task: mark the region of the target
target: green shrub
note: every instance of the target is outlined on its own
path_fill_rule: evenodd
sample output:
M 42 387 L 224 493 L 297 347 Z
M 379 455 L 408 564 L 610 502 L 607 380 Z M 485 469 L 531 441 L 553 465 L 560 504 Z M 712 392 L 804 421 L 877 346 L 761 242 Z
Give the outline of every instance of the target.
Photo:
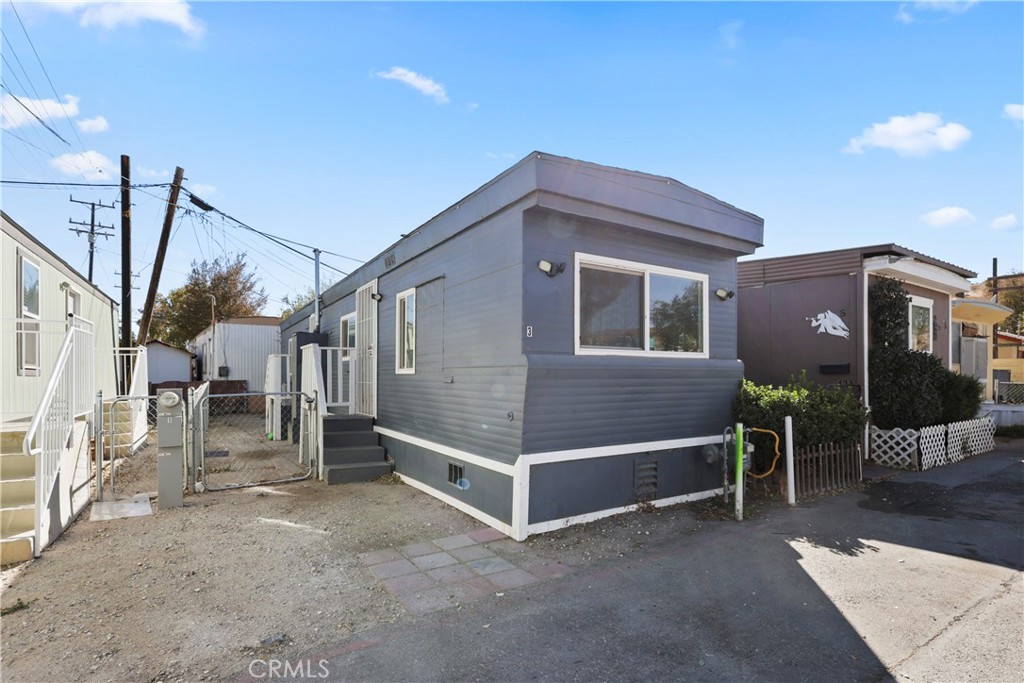
M 943 391 L 943 423 L 949 423 L 973 419 L 978 413 L 981 407 L 983 386 L 979 380 L 971 376 L 958 374 L 947 371 L 946 382 Z
M 735 418 L 746 426 L 774 430 L 784 440 L 784 418 L 788 415 L 793 417 L 794 446 L 798 448 L 827 443 L 849 444 L 860 441 L 867 418 L 867 413 L 860 400 L 845 387 L 826 387 L 810 382 L 805 375 L 798 379 L 791 379 L 787 387 L 776 387 L 769 385 L 758 385 L 745 379 L 734 402 Z M 754 433 L 748 436 L 756 445 L 759 465 L 770 461 L 774 454 L 774 438 Z
M 874 348 L 869 353 L 869 395 L 872 423 L 881 429 L 891 429 L 896 428 L 913 429 L 941 423 L 943 419 L 943 396 L 949 372 L 937 357 L 925 352 L 893 348 Z
M 869 314 L 871 326 L 870 331 L 873 348 L 908 349 L 909 317 L 909 306 L 911 299 L 899 281 L 888 278 L 879 278 L 869 289 Z

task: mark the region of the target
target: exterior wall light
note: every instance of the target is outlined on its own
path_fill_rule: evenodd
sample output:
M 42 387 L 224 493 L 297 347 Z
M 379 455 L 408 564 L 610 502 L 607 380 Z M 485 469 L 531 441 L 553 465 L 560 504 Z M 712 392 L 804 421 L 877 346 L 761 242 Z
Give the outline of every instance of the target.
M 731 290 L 727 290 L 723 288 L 718 288 L 715 292 L 716 297 L 723 301 L 733 298 L 735 295 L 735 291 Z
M 565 271 L 566 264 L 564 262 L 555 264 L 546 260 L 540 260 L 538 263 L 538 268 L 550 277 L 553 277 Z
M 373 300 L 378 302 L 382 300 L 383 299 L 383 295 L 377 292 L 374 292 L 370 295 Z

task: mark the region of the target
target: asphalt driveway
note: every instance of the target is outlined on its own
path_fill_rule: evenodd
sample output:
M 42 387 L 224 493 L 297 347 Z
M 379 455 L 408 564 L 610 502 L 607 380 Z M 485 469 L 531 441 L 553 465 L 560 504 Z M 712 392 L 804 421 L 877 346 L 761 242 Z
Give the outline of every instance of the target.
M 664 524 L 679 524 L 678 533 L 659 534 L 659 541 L 622 557 L 603 557 L 552 579 L 494 593 L 465 604 L 372 629 L 283 663 L 269 654 L 238 675 L 240 680 L 267 680 L 274 665 L 278 678 L 383 681 L 465 680 L 494 681 L 560 680 L 898 681 L 1016 681 L 1024 667 L 1024 585 L 1024 468 L 1021 441 L 999 444 L 995 452 L 925 473 L 902 473 L 858 491 L 823 499 L 810 506 L 773 509 L 753 521 L 705 523 L 695 533 L 683 516 L 666 517 Z

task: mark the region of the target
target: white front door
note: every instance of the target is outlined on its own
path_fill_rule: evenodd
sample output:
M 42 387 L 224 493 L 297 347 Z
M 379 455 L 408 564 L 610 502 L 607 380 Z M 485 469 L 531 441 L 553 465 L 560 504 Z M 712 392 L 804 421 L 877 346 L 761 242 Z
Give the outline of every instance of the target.
M 356 392 L 355 413 L 375 418 L 377 405 L 376 395 L 377 359 L 377 302 L 375 298 L 377 281 L 373 280 L 357 290 L 356 307 Z

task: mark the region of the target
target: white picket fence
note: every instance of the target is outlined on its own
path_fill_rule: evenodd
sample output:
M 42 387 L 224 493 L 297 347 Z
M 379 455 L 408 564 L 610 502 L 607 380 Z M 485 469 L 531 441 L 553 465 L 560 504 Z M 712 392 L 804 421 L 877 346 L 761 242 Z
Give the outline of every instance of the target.
M 988 452 L 994 449 L 995 423 L 989 416 L 950 424 L 924 427 L 919 430 L 903 429 L 882 430 L 872 426 L 870 430 L 872 460 L 888 467 L 925 470 L 959 461 L 971 456 Z

